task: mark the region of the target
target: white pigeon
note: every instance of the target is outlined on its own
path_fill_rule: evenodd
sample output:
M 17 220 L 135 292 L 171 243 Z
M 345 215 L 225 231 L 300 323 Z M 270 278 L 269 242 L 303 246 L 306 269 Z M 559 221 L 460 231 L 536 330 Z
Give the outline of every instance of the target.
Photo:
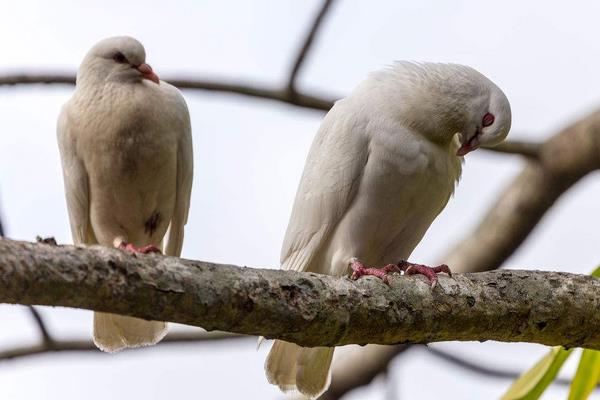
M 66 196 L 72 234 L 75 244 L 96 244 L 119 247 L 132 252 L 159 252 L 166 235 L 165 254 L 173 256 L 180 256 L 189 207 L 193 170 L 191 126 L 186 102 L 180 92 L 174 87 L 159 79 L 145 60 L 145 50 L 141 43 L 130 37 L 113 37 L 98 42 L 86 55 L 78 71 L 75 92 L 69 101 L 64 105 L 58 120 L 58 140 L 62 162 Z M 94 342 L 101 350 L 112 352 L 127 348 L 155 344 L 167 334 L 167 323 L 97 312 L 94 315 Z
M 510 105 L 505 95 L 494 83 L 470 67 L 452 64 L 398 62 L 389 68 L 373 73 L 346 98 L 337 102 L 324 119 L 309 152 L 282 248 L 281 261 L 283 269 L 341 276 L 354 269 L 353 276 L 375 275 L 387 280 L 387 273 L 396 270 L 427 275 L 433 287 L 437 279 L 436 272 L 449 272 L 446 266 L 433 268 L 398 260 L 406 260 L 451 196 L 461 173 L 462 156 L 482 145 L 496 145 L 507 136 L 511 122 Z M 296 390 L 314 399 L 327 389 L 330 379 L 330 365 L 335 348 L 324 347 L 304 348 L 292 343 L 276 340 L 265 362 L 266 374 L 269 382 L 278 386 L 284 391 Z M 368 268 L 364 265 L 385 266 L 384 269 Z

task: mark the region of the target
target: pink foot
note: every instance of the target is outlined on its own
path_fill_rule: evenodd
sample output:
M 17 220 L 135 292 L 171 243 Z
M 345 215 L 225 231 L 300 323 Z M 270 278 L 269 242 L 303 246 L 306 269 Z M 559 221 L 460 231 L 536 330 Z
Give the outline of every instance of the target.
M 130 243 L 124 241 L 119 244 L 118 248 L 134 254 L 135 253 L 140 253 L 144 254 L 155 253 L 162 254 L 162 251 L 160 249 L 153 245 L 148 245 L 141 247 L 137 247 Z
M 405 275 L 411 275 L 420 274 L 426 276 L 430 283 L 432 290 L 437 285 L 438 279 L 437 274 L 442 272 L 446 273 L 450 276 L 452 276 L 451 272 L 449 268 L 446 264 L 442 264 L 438 266 L 434 267 L 430 267 L 425 265 L 412 263 L 407 261 L 400 261 L 397 266 L 399 270 L 403 271 Z
M 354 258 L 351 261 L 350 265 L 353 271 L 350 279 L 356 280 L 362 276 L 372 275 L 377 277 L 383 280 L 383 282 L 389 285 L 389 275 L 395 272 L 401 272 L 397 265 L 393 264 L 389 264 L 381 268 L 367 267 L 361 262 L 358 259 Z
M 382 279 L 384 283 L 389 284 L 389 275 L 395 272 L 402 272 L 406 275 L 420 274 L 426 276 L 430 283 L 432 290 L 437 285 L 438 279 L 437 274 L 444 272 L 451 276 L 452 276 L 451 272 L 448 266 L 445 263 L 435 267 L 430 267 L 425 265 L 412 263 L 407 261 L 401 261 L 397 264 L 389 264 L 380 268 L 366 266 L 356 258 L 352 258 L 350 265 L 353 271 L 351 279 L 355 280 L 363 276 L 371 275 Z

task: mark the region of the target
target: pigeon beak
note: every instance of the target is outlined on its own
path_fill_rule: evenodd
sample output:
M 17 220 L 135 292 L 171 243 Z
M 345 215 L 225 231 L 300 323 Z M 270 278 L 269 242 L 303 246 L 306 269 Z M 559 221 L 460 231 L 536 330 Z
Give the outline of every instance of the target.
M 464 156 L 470 152 L 479 148 L 480 143 L 479 142 L 479 136 L 480 132 L 478 130 L 471 138 L 464 142 L 458 150 L 456 154 L 461 157 Z
M 142 75 L 143 79 L 148 79 L 156 83 L 157 84 L 159 84 L 160 80 L 158 76 L 154 73 L 150 65 L 145 63 L 143 63 L 136 67 L 135 67 Z

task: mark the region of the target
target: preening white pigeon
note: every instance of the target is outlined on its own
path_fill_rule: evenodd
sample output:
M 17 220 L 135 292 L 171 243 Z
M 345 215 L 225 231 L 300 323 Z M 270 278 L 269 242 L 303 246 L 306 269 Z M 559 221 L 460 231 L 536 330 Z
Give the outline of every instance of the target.
M 175 256 L 180 256 L 190 201 L 193 169 L 191 127 L 187 106 L 181 93 L 174 87 L 160 80 L 145 60 L 145 51 L 141 43 L 130 37 L 114 37 L 100 41 L 86 55 L 78 71 L 75 92 L 69 101 L 64 105 L 58 120 L 58 140 L 62 163 L 66 196 L 72 234 L 75 244 L 99 244 L 107 246 L 116 246 L 131 252 L 146 252 L 160 251 L 168 228 L 165 254 Z M 124 348 L 155 344 L 167 334 L 167 323 L 97 312 L 94 315 L 94 342 L 101 350 L 113 352 Z
M 389 68 L 373 73 L 346 98 L 337 102 L 324 119 L 311 147 L 296 197 L 283 245 L 281 259 L 283 269 L 341 276 L 354 269 L 353 278 L 365 275 L 375 275 L 387 280 L 387 274 L 395 270 L 426 275 L 433 287 L 437 281 L 436 272 L 450 272 L 445 265 L 434 268 L 398 260 L 406 260 L 451 196 L 461 173 L 461 157 L 482 145 L 496 145 L 507 136 L 511 122 L 510 105 L 504 93 L 492 82 L 474 69 L 462 65 L 398 62 Z M 268 381 L 286 391 L 296 389 L 306 396 L 317 397 L 329 386 L 330 365 L 334 349 L 324 347 L 304 348 L 292 343 L 276 340 L 266 360 L 265 368 Z M 366 267 L 363 263 L 383 267 L 379 269 Z

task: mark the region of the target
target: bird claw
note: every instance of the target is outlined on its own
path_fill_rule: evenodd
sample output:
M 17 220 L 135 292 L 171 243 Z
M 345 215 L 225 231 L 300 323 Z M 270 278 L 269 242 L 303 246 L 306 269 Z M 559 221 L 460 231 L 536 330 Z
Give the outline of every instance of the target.
M 353 271 L 350 278 L 353 280 L 356 280 L 363 276 L 371 275 L 380 278 L 385 284 L 389 285 L 389 275 L 395 272 L 399 272 L 398 266 L 394 264 L 390 264 L 380 268 L 371 267 L 367 267 L 355 257 L 350 260 L 350 266 Z
M 445 273 L 452 277 L 451 271 L 446 264 L 442 264 L 435 267 L 430 267 L 425 265 L 412 263 L 405 261 L 401 261 L 397 264 L 389 264 L 381 268 L 369 267 L 366 266 L 356 258 L 350 258 L 350 266 L 353 271 L 350 277 L 352 280 L 356 280 L 363 276 L 371 275 L 379 278 L 385 283 L 389 285 L 389 276 L 394 273 L 402 272 L 406 275 L 413 275 L 418 274 L 423 275 L 427 278 L 432 289 L 434 289 L 438 281 L 437 273 Z
M 132 254 L 140 253 L 143 254 L 155 253 L 162 254 L 162 252 L 159 248 L 154 245 L 148 245 L 141 247 L 137 247 L 130 243 L 123 241 L 121 241 L 118 246 L 119 249 L 126 251 Z
M 452 274 L 451 271 L 446 264 L 442 264 L 435 267 L 431 267 L 424 265 L 420 264 L 416 264 L 405 261 L 400 261 L 398 264 L 398 268 L 403 271 L 405 275 L 413 275 L 417 274 L 424 275 L 428 280 L 432 289 L 434 289 L 437 284 L 438 280 L 437 274 L 442 273 L 442 272 L 448 274 L 451 278 Z

